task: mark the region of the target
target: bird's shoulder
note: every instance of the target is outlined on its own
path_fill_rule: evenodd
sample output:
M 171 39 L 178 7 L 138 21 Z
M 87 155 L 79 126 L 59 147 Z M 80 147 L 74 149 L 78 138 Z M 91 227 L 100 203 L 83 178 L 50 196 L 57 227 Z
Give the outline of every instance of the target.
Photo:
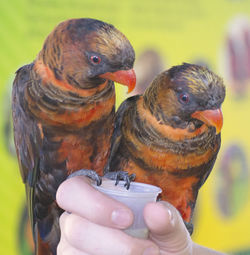
M 140 97 L 140 95 L 136 95 L 128 98 L 123 102 L 122 103 L 118 109 L 116 114 L 115 123 L 115 129 L 119 129 L 122 121 L 124 117 L 124 115 L 131 107 L 135 107 L 137 101 Z
M 20 88 L 25 86 L 32 78 L 31 72 L 33 72 L 34 64 L 35 63 L 30 63 L 32 64 L 28 64 L 21 67 L 14 73 L 16 74 L 13 84 L 14 89 L 16 87 Z

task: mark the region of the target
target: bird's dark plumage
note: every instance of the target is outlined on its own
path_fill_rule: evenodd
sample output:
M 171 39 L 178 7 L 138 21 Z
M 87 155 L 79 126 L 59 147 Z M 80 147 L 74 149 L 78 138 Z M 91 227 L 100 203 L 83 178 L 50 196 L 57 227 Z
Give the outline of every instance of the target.
M 115 98 L 114 81 L 122 83 L 132 89 L 135 84 L 135 76 L 132 69 L 134 60 L 134 51 L 126 37 L 113 26 L 98 20 L 88 19 L 72 19 L 61 23 L 52 31 L 45 41 L 42 49 L 33 63 L 22 67 L 17 72 L 13 87 L 12 103 L 15 145 L 21 174 L 26 188 L 27 200 L 36 249 L 36 254 L 43 255 L 56 254 L 56 249 L 60 236 L 58 221 L 62 211 L 55 202 L 55 197 L 58 186 L 71 173 L 80 169 L 91 169 L 101 174 L 109 154 L 110 140 L 113 128 L 115 105 Z
M 222 126 L 222 114 L 220 108 L 225 96 L 225 89 L 222 79 L 204 67 L 185 63 L 174 67 L 158 75 L 142 95 L 129 98 L 120 106 L 116 115 L 115 128 L 112 138 L 111 154 L 104 172 L 126 171 L 130 174 L 135 173 L 137 181 L 160 186 L 163 191 L 161 197 L 174 205 L 180 212 L 186 222 L 190 223 L 198 191 L 201 186 L 205 181 L 213 167 L 221 144 L 220 130 Z

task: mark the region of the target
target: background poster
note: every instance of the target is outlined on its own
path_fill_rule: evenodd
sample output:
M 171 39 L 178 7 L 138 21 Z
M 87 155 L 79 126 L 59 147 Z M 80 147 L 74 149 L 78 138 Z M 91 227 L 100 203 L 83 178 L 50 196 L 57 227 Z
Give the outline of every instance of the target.
M 250 103 L 250 0 L 244 0 L 160 0 L 156 1 L 150 0 L 139 1 L 135 0 L 120 1 L 108 0 L 93 1 L 89 0 L 12 0 L 10 1 L 1 1 L 0 6 L 0 147 L 0 198 L 1 202 L 0 211 L 0 254 L 18 255 L 23 254 L 28 254 L 28 243 L 21 240 L 26 234 L 23 211 L 25 198 L 24 189 L 19 173 L 14 151 L 11 129 L 10 101 L 11 87 L 15 72 L 20 66 L 32 62 L 41 48 L 44 40 L 48 34 L 59 22 L 69 18 L 91 17 L 99 19 L 113 24 L 127 36 L 136 50 L 136 68 L 138 79 L 138 87 L 143 91 L 143 86 L 147 86 L 157 73 L 172 66 L 186 62 L 204 64 L 224 78 L 227 89 L 226 101 L 223 106 L 224 120 L 224 126 L 222 134 L 222 147 L 215 167 L 207 182 L 201 190 L 196 208 L 195 219 L 195 230 L 192 239 L 201 244 L 222 251 L 234 254 L 250 254 L 250 184 L 250 119 L 249 115 Z M 117 99 L 118 105 L 127 95 L 126 88 L 117 88 Z

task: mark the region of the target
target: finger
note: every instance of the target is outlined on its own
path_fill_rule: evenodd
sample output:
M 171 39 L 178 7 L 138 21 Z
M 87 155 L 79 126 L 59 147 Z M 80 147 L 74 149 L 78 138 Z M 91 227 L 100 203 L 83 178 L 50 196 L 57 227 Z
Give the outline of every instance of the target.
M 148 226 L 150 230 L 150 239 L 152 240 L 159 246 L 162 253 L 160 254 L 175 254 L 182 255 L 191 254 L 192 250 L 192 241 L 188 232 L 179 213 L 173 206 L 166 202 L 159 202 L 157 203 L 150 203 L 145 206 L 144 213 L 145 221 Z
M 64 212 L 60 217 L 59 221 L 61 232 L 60 242 L 59 243 L 57 247 L 57 255 L 88 255 L 88 254 L 75 248 L 71 245 L 70 245 L 65 237 L 65 228 L 67 220 L 67 219 L 70 214 L 66 212 Z
M 91 221 L 97 224 L 108 226 L 108 227 L 125 228 L 132 224 L 133 220 L 133 215 L 132 211 L 120 202 L 116 201 L 109 197 L 98 191 L 93 187 L 91 185 L 89 181 L 86 177 L 79 176 L 68 179 L 59 186 L 56 197 L 58 205 L 66 211 L 74 213 Z
M 62 213 L 59 219 L 59 224 L 61 232 L 61 240 L 64 236 L 64 234 L 65 224 L 66 220 L 70 214 L 68 212 L 64 212 L 63 215 Z
M 95 224 L 85 219 L 71 213 L 67 218 L 64 224 L 65 228 L 65 237 L 68 243 L 75 248 L 83 251 L 88 254 L 109 255 L 113 254 L 118 255 L 122 254 L 123 255 L 158 255 L 159 251 L 158 247 L 152 242 L 148 240 L 134 238 L 126 234 L 122 231 L 118 229 L 114 229 Z
M 89 254 L 79 250 L 75 248 L 66 242 L 66 240 L 63 241 L 61 240 L 58 245 L 57 248 L 57 255 L 89 255 Z

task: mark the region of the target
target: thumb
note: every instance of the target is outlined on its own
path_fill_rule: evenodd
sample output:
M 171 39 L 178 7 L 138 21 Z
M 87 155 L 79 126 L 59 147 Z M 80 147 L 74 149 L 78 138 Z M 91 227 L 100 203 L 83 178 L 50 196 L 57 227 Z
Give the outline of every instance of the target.
M 161 201 L 161 202 L 147 204 L 144 210 L 144 215 L 145 221 L 150 231 L 150 239 L 157 244 L 160 249 L 162 255 L 188 255 L 192 254 L 192 241 L 190 236 L 188 232 L 178 211 L 170 204 L 166 202 Z

